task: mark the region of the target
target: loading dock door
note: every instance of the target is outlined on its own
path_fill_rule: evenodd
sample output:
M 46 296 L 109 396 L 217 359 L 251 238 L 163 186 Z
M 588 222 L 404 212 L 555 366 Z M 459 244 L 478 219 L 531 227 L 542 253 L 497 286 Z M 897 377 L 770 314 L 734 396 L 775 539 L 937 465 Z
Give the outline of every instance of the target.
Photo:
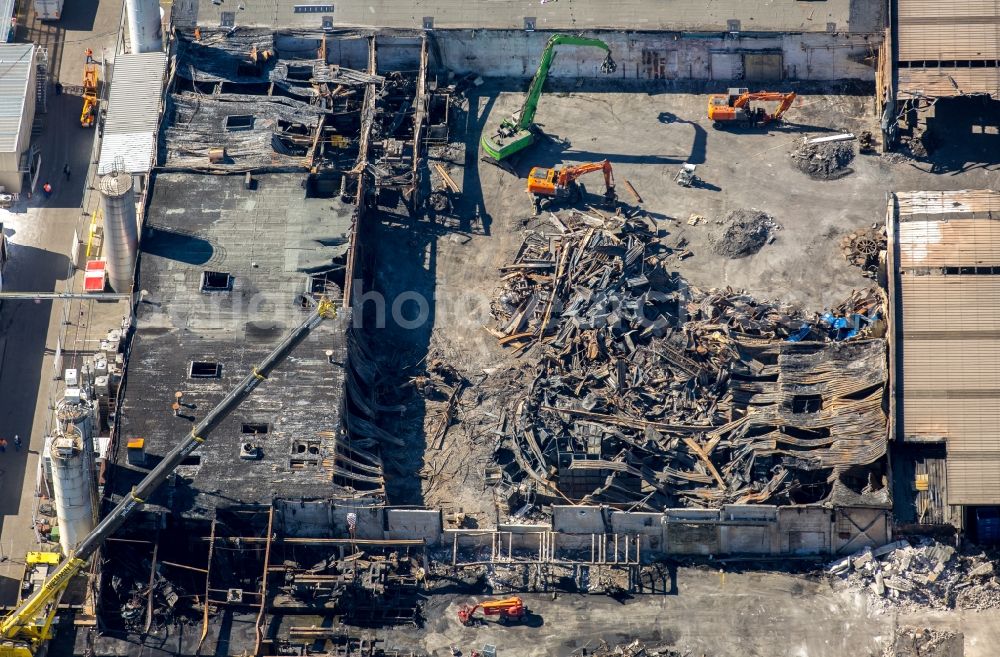
M 779 53 L 755 54 L 743 54 L 743 63 L 745 74 L 745 79 L 751 81 L 768 81 L 781 80 L 783 77 L 783 68 L 782 55 Z
M 742 59 L 741 55 L 737 53 L 713 52 L 711 55 L 711 78 L 714 80 L 735 80 L 742 79 Z

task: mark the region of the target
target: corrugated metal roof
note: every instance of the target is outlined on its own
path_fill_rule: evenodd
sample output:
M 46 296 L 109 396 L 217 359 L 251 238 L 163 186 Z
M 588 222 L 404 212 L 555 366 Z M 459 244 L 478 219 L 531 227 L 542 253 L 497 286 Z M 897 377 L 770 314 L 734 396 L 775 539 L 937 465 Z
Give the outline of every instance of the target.
M 899 94 L 904 95 L 921 95 L 947 97 L 975 93 L 994 93 L 998 87 L 998 69 L 994 61 L 1000 58 L 1000 6 L 993 0 L 898 0 L 896 17 L 898 38 L 898 61 L 916 63 L 922 67 L 929 61 L 936 64 L 927 68 L 899 68 Z M 977 62 L 985 65 L 973 68 L 961 62 Z M 950 62 L 950 68 L 943 69 L 936 66 L 940 62 Z
M 1000 68 L 995 67 L 983 68 L 969 68 L 942 67 L 938 68 L 898 68 L 898 96 L 902 98 L 912 96 L 948 97 L 964 94 L 975 94 L 984 93 L 996 96 L 1000 94 Z
M 1000 265 L 1000 221 L 993 219 L 970 219 L 955 221 L 919 220 L 902 223 L 898 227 L 899 263 L 902 269 L 957 267 L 979 267 Z
M 5 43 L 10 39 L 13 26 L 11 20 L 14 14 L 15 4 L 16 0 L 0 0 L 0 43 Z
M 901 344 L 902 434 L 906 440 L 945 440 L 947 453 L 947 494 L 950 505 L 1000 504 L 1000 275 L 989 273 L 1000 266 L 1000 194 L 989 190 L 952 192 L 919 192 L 897 195 L 898 221 L 893 230 L 899 255 L 897 266 L 900 314 L 896 335 Z M 980 273 L 945 274 L 946 268 L 977 267 Z
M 102 175 L 115 169 L 115 159 L 120 159 L 125 171 L 132 173 L 144 173 L 150 170 L 156 142 L 156 135 L 163 92 L 163 83 L 167 60 L 165 52 L 120 55 L 116 58 L 112 75 L 108 106 L 98 168 L 98 173 Z
M 24 110 L 26 95 L 35 91 L 27 89 L 31 78 L 31 68 L 34 63 L 34 44 L 0 44 L 0 152 L 13 152 L 19 149 L 18 138 L 24 118 Z

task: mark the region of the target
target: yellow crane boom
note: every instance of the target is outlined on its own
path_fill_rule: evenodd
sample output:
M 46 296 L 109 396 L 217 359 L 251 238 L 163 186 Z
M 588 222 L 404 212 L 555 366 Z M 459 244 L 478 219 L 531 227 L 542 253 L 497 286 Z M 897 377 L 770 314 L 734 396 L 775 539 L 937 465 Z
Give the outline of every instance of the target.
M 81 542 L 73 553 L 63 560 L 44 583 L 14 610 L 0 621 L 0 657 L 34 657 L 44 642 L 52 638 L 52 626 L 59 600 L 72 578 L 84 568 L 88 560 L 108 537 L 114 534 L 136 509 L 140 508 L 185 458 L 199 447 L 216 427 L 251 394 L 256 387 L 325 319 L 336 317 L 337 313 L 333 302 L 324 298 L 318 302 L 314 311 L 295 329 L 215 407 L 206 416 L 200 423 L 153 468 L 127 496 L 123 498 Z

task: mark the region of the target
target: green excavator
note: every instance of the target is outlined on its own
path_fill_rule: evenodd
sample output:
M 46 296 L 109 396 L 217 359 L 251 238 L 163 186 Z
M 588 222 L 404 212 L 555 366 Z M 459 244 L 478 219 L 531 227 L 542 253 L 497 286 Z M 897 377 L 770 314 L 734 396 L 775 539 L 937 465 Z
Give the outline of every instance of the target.
M 482 136 L 481 144 L 486 154 L 485 160 L 506 168 L 502 163 L 507 158 L 531 145 L 535 140 L 536 128 L 533 122 L 542 90 L 552 64 L 555 46 L 562 45 L 592 46 L 603 50 L 608 54 L 601 65 L 601 71 L 606 74 L 612 74 L 616 69 L 616 64 L 612 58 L 609 45 L 598 39 L 562 34 L 557 34 L 550 38 L 546 46 L 522 107 L 510 117 L 503 120 L 494 134 Z

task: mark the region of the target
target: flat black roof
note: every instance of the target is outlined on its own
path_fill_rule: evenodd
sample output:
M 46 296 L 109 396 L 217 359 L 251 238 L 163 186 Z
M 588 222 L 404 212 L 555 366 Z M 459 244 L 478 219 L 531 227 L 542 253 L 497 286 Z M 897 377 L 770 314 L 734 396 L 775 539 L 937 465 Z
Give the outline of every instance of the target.
M 135 332 L 132 341 L 111 478 L 113 493 L 123 495 L 147 470 L 126 464 L 126 441 L 145 438 L 148 468 L 165 454 L 309 312 L 302 304 L 320 284 L 336 299 L 342 294 L 336 281 L 348 249 L 353 208 L 337 199 L 305 197 L 304 174 L 269 174 L 255 177 L 255 189 L 245 189 L 244 177 L 163 172 L 155 177 L 141 243 L 138 288 L 146 292 L 138 307 Z M 329 498 L 345 492 L 333 482 L 334 454 L 342 423 L 346 353 L 346 316 L 318 327 L 256 391 L 214 431 L 205 444 L 178 471 L 178 482 L 164 487 L 153 502 L 187 515 L 202 516 L 215 506 L 268 503 L 274 498 Z M 241 459 L 241 444 L 248 440 L 260 446 L 259 460 Z M 184 392 L 179 417 L 172 410 L 176 391 Z

